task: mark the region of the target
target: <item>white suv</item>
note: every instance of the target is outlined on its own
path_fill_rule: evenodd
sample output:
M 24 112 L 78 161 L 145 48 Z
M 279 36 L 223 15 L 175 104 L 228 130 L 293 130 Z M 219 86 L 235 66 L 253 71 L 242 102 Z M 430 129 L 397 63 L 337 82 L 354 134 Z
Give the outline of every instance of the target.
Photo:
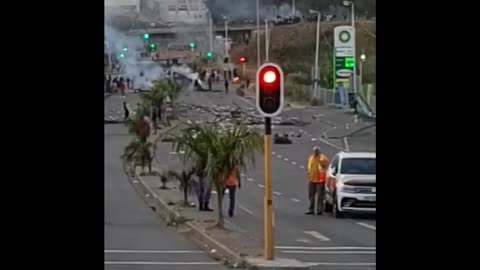
M 376 153 L 362 152 L 340 152 L 334 156 L 327 172 L 327 179 L 325 187 L 325 199 L 324 203 L 326 212 L 332 211 L 334 216 L 338 218 L 342 217 L 345 212 L 359 212 L 376 213 Z

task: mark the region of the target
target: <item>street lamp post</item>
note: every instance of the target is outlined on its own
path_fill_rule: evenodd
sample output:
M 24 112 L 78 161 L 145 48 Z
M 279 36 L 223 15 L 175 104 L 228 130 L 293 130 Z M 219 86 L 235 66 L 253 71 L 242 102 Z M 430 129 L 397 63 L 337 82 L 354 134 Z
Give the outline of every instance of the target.
M 351 6 L 351 18 L 353 37 L 353 55 L 354 59 L 353 76 L 353 89 L 355 97 L 356 97 L 357 93 L 357 88 L 356 63 L 356 33 L 355 26 L 354 3 L 351 1 L 343 1 L 343 4 L 346 6 Z
M 268 62 L 269 60 L 269 30 L 268 19 L 265 19 L 265 62 Z
M 361 55 L 360 70 L 360 83 L 361 89 L 363 92 L 363 65 L 366 59 L 366 55 L 364 54 Z
M 228 47 L 228 17 L 224 16 L 223 19 L 224 17 L 225 25 L 225 57 L 229 58 Z
M 318 90 L 318 85 L 320 76 L 319 75 L 319 41 L 320 27 L 320 23 L 321 15 L 319 11 L 317 11 L 310 9 L 309 12 L 313 14 L 313 13 L 317 14 L 317 20 L 316 39 L 316 43 L 315 62 L 315 67 L 314 74 L 315 72 L 314 79 L 314 89 L 313 98 L 316 99 Z

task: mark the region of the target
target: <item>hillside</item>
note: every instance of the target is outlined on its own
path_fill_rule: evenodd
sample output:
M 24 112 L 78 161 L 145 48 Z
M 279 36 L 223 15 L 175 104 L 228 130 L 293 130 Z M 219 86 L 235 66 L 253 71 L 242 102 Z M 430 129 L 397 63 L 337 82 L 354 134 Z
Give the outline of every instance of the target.
M 316 31 L 316 23 L 302 23 L 293 25 L 276 26 L 271 30 L 270 53 L 270 61 L 280 64 L 284 70 L 285 74 L 297 72 L 301 72 L 309 75 L 314 64 Z M 374 21 L 358 21 L 357 26 L 357 60 L 362 53 L 367 55 L 367 60 L 364 65 L 364 83 L 375 83 L 376 40 L 375 36 L 376 30 Z M 333 34 L 333 30 L 335 26 L 348 24 L 348 22 L 322 22 L 320 29 L 320 60 L 321 86 L 331 88 L 333 77 L 332 72 Z M 249 59 L 248 68 L 249 77 L 253 79 L 256 69 L 256 40 L 254 36 L 248 46 L 242 46 L 234 48 L 231 53 L 232 59 L 237 59 L 241 55 L 245 55 Z M 262 33 L 261 40 L 261 58 L 264 59 L 265 55 L 265 37 Z

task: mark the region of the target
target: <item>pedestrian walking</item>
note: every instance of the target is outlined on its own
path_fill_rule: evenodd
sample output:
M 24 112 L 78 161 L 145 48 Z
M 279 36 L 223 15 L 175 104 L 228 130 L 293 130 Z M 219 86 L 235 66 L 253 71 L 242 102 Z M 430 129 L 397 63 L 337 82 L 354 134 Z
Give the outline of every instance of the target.
M 238 189 L 241 189 L 241 182 L 239 166 L 237 165 L 236 165 L 231 172 L 227 177 L 225 180 L 224 187 L 225 185 L 224 193 L 224 195 L 228 189 L 229 199 L 229 204 L 228 213 L 229 217 L 233 217 L 234 213 L 236 194 L 236 190 L 238 185 Z
M 196 174 L 194 175 L 194 179 L 196 190 L 197 197 L 199 204 L 199 210 L 202 211 L 214 211 L 209 207 L 209 203 L 211 195 L 211 187 L 208 181 L 205 176 L 205 171 L 203 170 L 197 170 Z
M 249 88 L 250 84 L 250 80 L 248 77 L 246 81 L 246 85 L 247 91 Z
M 224 84 L 225 88 L 225 93 L 228 94 L 229 87 L 229 83 L 228 80 L 225 80 Z
M 158 108 L 156 108 L 153 106 L 152 105 L 153 110 L 152 108 L 152 124 L 154 129 L 154 133 L 153 133 L 154 135 L 157 134 L 158 126 L 159 128 L 158 123 Z
M 211 91 L 212 91 L 212 80 L 213 80 L 212 76 L 209 76 L 208 79 L 208 90 Z
M 119 82 L 119 89 L 123 98 L 125 98 L 125 83 L 123 77 L 120 77 Z
M 328 166 L 329 161 L 326 155 L 322 154 L 319 147 L 315 146 L 313 149 L 313 153 L 308 157 L 307 164 L 308 188 L 308 195 L 310 203 L 307 212 L 304 213 L 308 215 L 313 215 L 315 212 L 318 216 L 323 214 L 324 198 L 325 190 L 326 174 L 326 170 Z M 317 199 L 317 202 L 315 206 L 315 199 Z
M 131 86 L 131 82 L 130 78 L 127 77 L 126 81 L 127 83 L 126 87 L 128 88 L 126 89 L 132 89 Z
M 129 120 L 130 113 L 130 109 L 128 107 L 127 101 L 126 103 L 124 100 L 123 105 L 124 115 L 124 119 L 125 121 Z

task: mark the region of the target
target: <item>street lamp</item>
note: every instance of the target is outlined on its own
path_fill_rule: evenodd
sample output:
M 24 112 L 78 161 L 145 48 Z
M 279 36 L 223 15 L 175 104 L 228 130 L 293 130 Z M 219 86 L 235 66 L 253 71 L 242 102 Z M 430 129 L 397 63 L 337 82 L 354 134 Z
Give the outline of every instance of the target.
M 268 19 L 265 19 L 265 62 L 268 62 L 269 60 L 269 30 Z
M 223 17 L 225 24 L 225 57 L 229 58 L 228 49 L 228 18 L 227 16 L 223 16 Z
M 317 14 L 317 21 L 316 38 L 316 42 L 315 61 L 315 67 L 314 86 L 314 90 L 313 97 L 314 99 L 317 97 L 319 77 L 319 63 L 318 65 L 319 59 L 319 36 L 321 13 L 317 11 L 311 9 L 308 11 L 312 14 Z
M 257 47 L 257 69 L 259 69 L 260 65 L 260 60 L 261 62 L 260 55 L 260 32 L 259 34 L 260 28 L 259 10 L 259 0 L 256 0 L 256 16 L 257 24 L 256 29 Z
M 356 68 L 356 33 L 355 26 L 354 3 L 351 1 L 343 1 L 343 4 L 346 6 L 351 6 L 351 18 L 353 37 L 353 55 L 354 59 L 353 76 L 353 87 L 354 95 L 357 95 L 357 91 Z

